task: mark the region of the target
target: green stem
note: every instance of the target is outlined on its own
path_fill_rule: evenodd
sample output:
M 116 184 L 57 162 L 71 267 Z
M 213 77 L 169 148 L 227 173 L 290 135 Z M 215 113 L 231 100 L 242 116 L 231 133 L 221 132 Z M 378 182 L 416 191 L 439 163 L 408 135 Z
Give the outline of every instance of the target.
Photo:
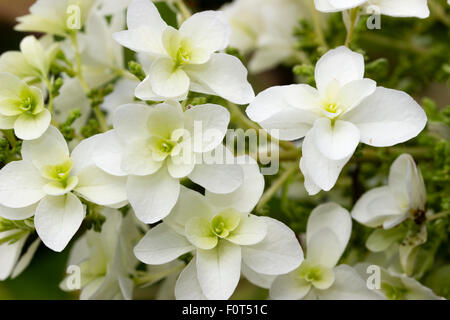
M 437 19 L 448 27 L 450 27 L 450 20 L 446 13 L 445 9 L 438 3 L 433 0 L 429 1 L 428 2 L 432 13 Z
M 184 21 L 191 17 L 191 13 L 189 9 L 187 7 L 183 0 L 176 0 L 175 3 L 179 10 L 182 15 Z
M 95 106 L 93 109 L 98 122 L 99 122 L 100 130 L 103 132 L 105 132 L 109 130 L 109 127 L 105 117 L 103 113 L 100 109 L 99 106 Z
M 8 141 L 11 147 L 14 148 L 16 144 L 17 141 L 15 136 L 13 130 L 2 130 L 4 136 Z
M 260 200 L 256 208 L 256 212 L 261 212 L 263 207 L 285 183 L 290 177 L 294 173 L 299 170 L 298 163 L 298 161 L 294 161 L 296 162 L 291 163 L 284 173 L 275 180 L 270 187 L 270 188 L 265 191 Z
M 77 34 L 73 31 L 70 35 L 71 41 L 74 48 L 75 54 L 75 62 L 76 64 L 75 69 L 77 77 L 79 80 L 86 94 L 90 91 L 89 87 L 86 82 L 83 75 L 82 68 L 81 56 L 80 54 L 78 42 L 77 38 Z
M 82 70 L 82 63 L 77 38 L 77 34 L 73 31 L 70 36 L 72 43 L 75 52 L 76 74 L 85 93 L 87 95 L 89 94 L 90 90 L 88 85 L 84 78 Z M 108 131 L 109 129 L 106 119 L 104 115 L 101 111 L 98 106 L 94 107 L 94 113 L 100 126 L 101 131 L 104 132 Z
M 232 103 L 228 103 L 228 108 L 230 112 L 232 120 L 239 122 L 242 126 L 246 128 L 253 129 L 259 132 L 262 128 L 257 124 L 248 119 L 242 111 L 237 105 Z M 298 149 L 295 145 L 289 142 L 285 141 L 281 141 L 271 136 L 267 132 L 268 142 L 272 142 L 281 146 L 282 148 L 293 151 Z
M 358 11 L 359 9 L 357 6 L 356 8 L 350 9 L 349 12 L 350 21 L 350 25 L 347 31 L 347 34 L 345 42 L 345 46 L 349 46 L 352 40 L 356 23 L 358 15 Z
M 46 77 L 45 80 L 46 85 L 48 90 L 49 96 L 48 106 L 47 107 L 50 112 L 51 114 L 53 110 L 53 102 L 54 98 L 53 93 L 53 86 L 50 80 Z
M 142 276 L 133 278 L 134 284 L 138 286 L 149 285 L 150 285 L 172 274 L 177 273 L 183 270 L 185 266 L 183 265 L 179 265 L 181 266 L 177 266 L 157 272 L 148 273 Z
M 314 0 L 310 0 L 310 7 L 313 19 L 314 27 L 314 29 L 319 43 L 325 50 L 329 49 L 325 39 L 322 28 L 321 29 L 320 20 L 318 14 L 318 12 L 315 7 Z
M 447 211 L 443 211 L 439 213 L 437 213 L 428 217 L 427 220 L 428 221 L 432 221 L 437 219 L 442 218 L 450 214 L 450 210 L 445 210 Z

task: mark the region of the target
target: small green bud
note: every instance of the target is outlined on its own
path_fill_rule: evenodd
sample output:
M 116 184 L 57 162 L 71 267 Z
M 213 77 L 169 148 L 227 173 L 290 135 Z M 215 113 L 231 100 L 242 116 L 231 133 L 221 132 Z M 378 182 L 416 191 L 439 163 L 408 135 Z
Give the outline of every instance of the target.
M 145 79 L 146 75 L 141 64 L 140 64 L 135 61 L 130 61 L 128 64 L 128 68 L 130 72 L 131 73 L 137 77 L 140 81 L 143 81 Z

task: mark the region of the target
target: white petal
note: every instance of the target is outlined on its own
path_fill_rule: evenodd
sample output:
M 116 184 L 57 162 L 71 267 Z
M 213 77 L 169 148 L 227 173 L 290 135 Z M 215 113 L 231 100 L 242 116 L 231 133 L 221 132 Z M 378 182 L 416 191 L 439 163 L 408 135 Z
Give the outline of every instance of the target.
M 381 14 L 387 15 L 395 17 L 410 17 L 427 18 L 430 14 L 427 4 L 427 0 L 398 0 L 394 1 L 388 0 L 372 0 L 371 4 L 378 7 Z
M 37 238 L 28 248 L 26 252 L 21 256 L 14 269 L 11 275 L 12 280 L 13 279 L 17 277 L 27 268 L 34 256 L 41 242 L 39 238 Z
M 75 191 L 81 195 L 81 196 L 89 201 L 97 204 L 106 206 L 118 204 L 127 200 L 126 185 L 126 177 L 119 177 L 110 175 L 95 166 L 92 166 L 85 168 L 77 174 L 79 181 Z
M 255 272 L 255 271 L 250 268 L 244 263 L 243 262 L 241 267 L 242 275 L 251 283 L 262 288 L 269 289 L 277 276 L 273 275 L 267 275 Z
M 47 129 L 49 127 L 51 119 L 51 114 L 46 108 L 39 113 L 35 115 L 21 114 L 16 120 L 14 126 L 14 131 L 17 137 L 23 140 L 31 140 L 39 138 Z
M 314 142 L 320 152 L 326 157 L 331 160 L 341 160 L 352 155 L 359 143 L 360 135 L 358 128 L 356 126 L 349 122 L 337 120 L 332 127 L 331 120 L 327 118 L 320 118 L 314 122 Z
M 350 237 L 352 228 L 352 222 L 351 217 L 348 211 L 335 203 L 328 203 L 326 204 L 320 205 L 313 210 L 309 218 L 308 218 L 306 235 L 308 248 L 309 250 L 309 243 L 313 236 L 322 229 L 329 229 L 334 232 L 338 239 L 338 246 L 342 255 L 346 247 Z
M 24 220 L 33 216 L 34 215 L 36 210 L 37 204 L 33 204 L 33 205 L 27 207 L 21 208 L 11 208 L 0 205 L 0 217 L 5 219 L 12 220 Z
M 375 92 L 376 88 L 376 82 L 370 79 L 364 79 L 360 80 L 356 80 L 348 83 L 340 89 L 337 98 L 338 104 L 344 107 L 346 111 L 351 109 L 358 105 L 363 99 L 369 96 Z
M 161 101 L 165 101 L 169 99 L 172 100 L 181 101 L 186 99 L 187 97 L 188 92 L 187 91 L 182 94 L 182 95 L 175 97 L 168 97 L 159 95 L 153 90 L 150 75 L 149 75 L 136 87 L 135 92 L 135 96 L 140 99 L 142 100 Z M 149 68 L 150 69 L 151 65 Z
M 316 265 L 320 265 L 330 269 L 336 265 L 340 258 L 343 252 L 339 239 L 336 233 L 334 233 L 332 229 L 326 228 L 322 228 L 313 234 L 310 238 L 310 240 L 307 244 L 307 260 L 311 262 Z
M 167 25 L 163 20 L 154 4 L 150 1 L 142 0 L 135 0 L 129 5 L 127 12 L 127 24 L 129 30 L 118 32 L 113 34 L 113 38 L 122 45 L 134 51 L 160 55 L 165 53 L 161 40 L 162 34 Z
M 195 166 L 195 162 L 194 159 L 186 159 L 189 161 L 187 161 L 181 156 L 172 156 L 167 162 L 167 167 L 170 174 L 173 178 L 183 178 L 189 175 L 193 170 Z M 194 157 L 193 155 L 192 158 Z
M 46 182 L 41 176 L 38 170 L 28 161 L 24 160 L 20 161 L 14 161 L 9 163 L 0 170 L 0 203 L 5 206 L 12 208 L 23 208 L 34 204 L 43 198 L 45 195 L 43 187 Z
M 63 136 L 58 129 L 52 126 L 49 126 L 46 132 L 39 138 L 35 140 L 24 141 L 22 147 L 22 156 L 24 160 L 29 160 L 39 169 L 45 167 L 43 166 L 61 164 L 68 160 L 69 156 L 69 150 L 66 142 Z
M 179 200 L 173 209 L 169 216 L 167 216 L 164 220 L 170 227 L 183 236 L 185 232 L 185 226 L 188 220 L 194 217 L 203 217 L 209 220 L 213 217 L 213 212 L 212 208 L 206 200 L 204 196 L 197 192 L 182 186 L 180 192 Z
M 209 250 L 204 250 L 198 249 L 196 258 L 197 276 L 204 295 L 209 299 L 216 300 L 226 300 L 232 295 L 240 279 L 241 259 L 241 248 L 226 241 L 220 241 L 216 248 Z
M 364 71 L 364 59 L 362 55 L 352 51 L 346 47 L 342 46 L 329 51 L 324 55 L 320 59 L 317 63 L 315 70 L 315 77 L 318 90 L 322 93 L 325 93 L 329 83 L 334 80 L 338 80 L 341 87 L 352 81 L 363 79 Z
M 96 145 L 93 156 L 93 160 L 96 165 L 103 170 L 108 173 L 117 176 L 125 176 L 126 174 L 121 168 L 123 150 L 123 146 L 117 137 L 116 130 L 111 130 L 101 134 L 96 135 L 90 138 L 94 139 Z
M 37 233 L 46 246 L 57 252 L 61 252 L 67 245 L 79 228 L 85 216 L 85 210 L 81 202 L 75 195 L 68 193 L 67 195 L 54 197 L 48 196 L 41 200 L 37 208 L 34 220 Z
M 357 272 L 352 267 L 345 265 L 340 265 L 334 269 L 335 275 L 335 280 L 332 286 L 326 290 L 318 291 L 319 299 L 328 300 L 383 300 L 383 297 L 374 290 L 369 289 L 365 280 L 361 278 Z
M 152 108 L 148 106 L 144 105 L 136 104 L 129 104 L 118 107 L 114 114 L 114 121 L 113 119 L 114 130 L 119 138 L 125 143 L 132 140 L 145 138 L 149 136 L 147 122 L 151 112 L 152 112 Z
M 17 116 L 4 116 L 0 115 L 0 129 L 2 130 L 6 130 L 13 129 L 14 127 L 15 122 L 17 118 Z
M 409 208 L 425 210 L 426 196 L 426 192 L 423 179 L 419 169 L 417 167 L 411 155 L 407 154 L 401 154 L 394 162 L 391 166 L 389 176 L 389 186 L 392 191 L 395 198 L 402 200 L 402 205 Z
M 202 105 L 194 106 L 185 112 L 185 128 L 191 132 L 192 137 L 194 140 L 194 144 L 193 151 L 201 153 L 210 151 L 217 147 L 222 141 L 226 133 L 230 119 L 230 114 L 228 110 L 221 106 L 213 104 Z
M 317 191 L 318 187 L 323 190 L 328 191 L 334 186 L 342 169 L 350 159 L 351 155 L 341 160 L 331 160 L 324 156 L 317 148 L 314 143 L 315 129 L 311 129 L 307 134 L 303 142 L 302 149 L 303 153 L 301 161 L 301 169 L 304 176 L 308 178 L 307 182 L 311 187 L 308 191 L 312 194 L 316 193 L 312 191 Z
M 237 104 L 249 104 L 254 98 L 254 91 L 247 79 L 248 72 L 240 60 L 233 56 L 221 53 L 217 53 L 212 55 L 210 60 L 206 63 L 201 65 L 190 65 L 184 68 L 191 79 L 191 91 L 216 95 Z
M 193 15 L 182 24 L 179 30 L 182 36 L 188 37 L 192 40 L 194 47 L 199 47 L 204 50 L 205 50 L 211 54 L 217 51 L 225 49 L 228 45 L 231 32 L 231 28 L 223 12 L 217 11 L 203 11 Z
M 137 217 L 144 223 L 154 223 L 166 217 L 174 207 L 178 199 L 180 187 L 179 180 L 175 179 L 170 176 L 165 168 L 162 168 L 155 174 L 147 176 L 129 176 L 127 183 L 127 194 L 131 205 L 135 211 Z
M 185 237 L 181 236 L 175 232 L 164 223 L 161 223 L 147 232 L 147 233 L 134 248 L 134 253 L 139 260 L 147 264 L 156 265 L 160 265 L 174 260 L 186 253 L 195 249 Z
M 121 171 L 125 172 L 132 175 L 143 176 L 153 174 L 161 168 L 164 162 L 162 161 L 158 162 L 153 160 L 151 151 L 148 145 L 148 140 L 146 139 L 135 140 L 131 141 L 130 140 L 124 150 L 121 161 Z
M 244 246 L 248 245 L 252 245 L 256 244 L 260 242 L 266 237 L 267 233 L 267 225 L 264 220 L 257 216 L 253 215 L 249 215 L 243 214 L 241 218 L 239 225 L 227 238 L 227 240 L 235 244 Z
M 293 231 L 282 223 L 274 219 L 267 217 L 260 217 L 267 223 L 267 234 L 264 240 L 255 245 L 242 247 L 242 253 L 243 261 L 252 269 L 257 272 L 269 275 L 275 275 L 287 273 L 298 267 L 303 260 L 303 253 L 298 241 Z
M 152 90 L 158 95 L 170 99 L 174 99 L 186 95 L 189 90 L 190 80 L 185 71 L 175 66 L 173 60 L 169 58 L 162 58 L 156 60 L 152 65 L 149 74 L 149 78 Z
M 181 273 L 176 283 L 175 290 L 175 296 L 177 300 L 207 300 L 207 297 L 203 293 L 199 282 L 197 277 L 196 258 L 194 257 L 184 269 Z
M 146 26 L 154 30 L 162 32 L 166 27 L 167 25 L 161 17 L 158 10 L 154 4 L 150 1 L 144 0 L 133 0 L 128 7 L 127 12 L 127 25 L 129 29 L 134 29 L 138 28 L 142 26 Z
M 121 78 L 123 79 L 118 80 L 114 87 L 114 91 L 105 97 L 101 107 L 103 110 L 107 111 L 107 119 L 108 123 L 112 123 L 113 119 L 113 115 L 116 109 L 121 105 L 132 103 L 134 100 L 134 93 L 135 89 L 139 83 L 139 81 L 125 78 Z
M 342 11 L 347 9 L 354 8 L 366 2 L 368 0 L 314 0 L 315 6 L 318 11 L 325 12 L 333 12 Z
M 281 275 L 276 278 L 273 282 L 270 288 L 270 297 L 277 300 L 298 300 L 304 298 L 308 293 L 311 289 L 311 284 L 303 280 L 298 278 L 296 271 L 287 274 Z
M 253 102 L 247 107 L 246 112 L 250 119 L 259 123 L 265 130 L 278 129 L 279 131 L 278 138 L 285 140 L 294 140 L 303 137 L 307 133 L 318 116 L 313 110 L 319 106 L 320 102 L 317 90 L 307 85 L 301 85 L 278 86 L 267 89 L 258 94 Z
M 242 184 L 243 178 L 243 171 L 240 165 L 236 164 L 209 164 L 203 163 L 196 166 L 189 176 L 192 181 L 200 185 L 210 192 L 218 193 L 220 194 L 233 192 Z
M 356 107 L 342 116 L 342 120 L 349 121 L 355 124 L 360 130 L 362 142 L 372 146 L 381 147 L 385 147 L 404 142 L 415 137 L 422 131 L 426 124 L 427 120 L 426 114 L 420 106 L 407 94 L 400 91 L 378 87 L 374 93 L 364 100 Z
M 22 237 L 16 242 L 11 244 L 7 243 L 0 244 L 0 256 L 2 263 L 0 263 L 0 281 L 6 280 L 11 274 L 18 260 L 23 247 L 27 238 L 28 237 Z M 0 232 L 0 239 L 9 236 L 15 232 L 13 231 Z
M 356 203 L 352 210 L 352 217 L 360 223 L 369 227 L 377 227 L 382 225 L 387 220 L 394 217 L 399 217 L 404 215 L 406 208 L 402 210 L 402 208 L 398 206 L 397 202 L 393 195 L 392 190 L 386 186 L 384 187 L 375 188 L 365 193 Z
M 249 213 L 256 205 L 261 197 L 264 190 L 265 181 L 263 176 L 260 172 L 259 166 L 254 159 L 248 156 L 241 156 L 236 158 L 238 163 L 245 163 L 241 165 L 244 175 L 242 186 L 230 193 L 220 194 L 213 193 L 209 191 L 205 191 L 205 196 L 208 202 L 218 208 L 232 208 L 242 213 Z

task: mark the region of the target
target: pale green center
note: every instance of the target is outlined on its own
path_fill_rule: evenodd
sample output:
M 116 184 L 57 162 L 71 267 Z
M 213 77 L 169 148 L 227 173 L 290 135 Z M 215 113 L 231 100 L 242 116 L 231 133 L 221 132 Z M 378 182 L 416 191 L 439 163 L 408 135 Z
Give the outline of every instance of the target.
M 232 232 L 237 229 L 241 221 L 241 215 L 233 209 L 228 209 L 219 213 L 209 220 L 205 217 L 194 217 L 189 220 L 186 225 L 185 228 L 186 235 L 189 241 L 198 248 L 206 250 L 212 249 L 216 247 L 220 239 L 226 239 L 232 236 Z
M 297 270 L 297 275 L 299 280 L 308 282 L 315 287 L 319 289 L 326 289 L 330 287 L 334 282 L 334 274 L 333 270 L 322 265 L 305 260 L 300 266 Z
M 70 174 L 73 164 L 73 160 L 69 159 L 61 164 L 52 165 L 48 165 L 43 168 L 41 172 L 43 177 L 50 180 L 44 187 L 44 191 L 48 194 L 53 195 L 58 195 L 67 193 L 74 189 L 77 185 L 79 180 L 77 176 L 71 176 Z

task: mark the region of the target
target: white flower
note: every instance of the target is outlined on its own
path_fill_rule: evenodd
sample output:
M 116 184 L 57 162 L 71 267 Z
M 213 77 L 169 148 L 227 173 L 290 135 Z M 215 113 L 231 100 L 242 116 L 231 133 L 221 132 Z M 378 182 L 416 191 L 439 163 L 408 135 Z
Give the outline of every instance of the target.
M 128 6 L 130 4 L 131 0 L 97 0 L 97 11 L 103 15 L 113 15 L 125 10 Z
M 27 36 L 20 42 L 20 51 L 7 51 L 0 56 L 0 72 L 7 72 L 15 75 L 29 83 L 41 82 L 46 80 L 48 75 L 51 64 L 55 57 L 60 47 L 55 43 L 46 43 L 48 39 L 38 40 L 33 36 Z
M 122 78 L 116 82 L 114 86 L 114 91 L 105 97 L 103 102 L 101 106 L 102 109 L 107 112 L 107 122 L 112 125 L 113 122 L 113 118 L 115 110 L 121 105 L 130 104 L 134 102 L 134 90 L 139 83 L 139 80 L 133 80 L 125 78 Z
M 125 12 L 118 12 L 111 16 L 108 24 L 105 18 L 96 11 L 92 11 L 86 22 L 85 28 L 85 32 L 77 34 L 79 43 L 81 50 L 81 56 L 83 68 L 83 74 L 87 82 L 90 87 L 99 87 L 112 80 L 123 72 L 125 68 L 124 48 L 112 38 L 113 34 L 123 29 L 125 16 Z
M 172 213 L 160 224 L 149 231 L 136 247 L 134 251 L 137 258 L 146 264 L 157 265 L 167 263 L 188 252 L 195 251 L 193 259 L 181 273 L 176 285 L 175 292 L 176 299 L 228 299 L 234 291 L 240 279 L 241 269 L 248 268 L 254 273 L 270 276 L 289 272 L 297 267 L 303 259 L 303 254 L 294 233 L 287 226 L 269 217 L 259 217 L 249 214 L 258 201 L 264 189 L 264 180 L 256 163 L 245 157 L 246 165 L 244 165 L 245 179 L 241 187 L 233 193 L 222 195 L 206 192 L 205 196 L 183 187 L 181 191 L 180 198 Z
M 0 73 L 0 129 L 13 129 L 17 137 L 24 140 L 30 140 L 38 138 L 46 131 L 50 124 L 51 118 L 51 113 L 45 108 L 43 96 L 40 89 L 36 87 L 28 85 L 17 77 L 8 73 Z
M 236 164 L 227 164 L 226 159 L 220 158 L 221 163 L 205 158 L 214 151 L 225 156 L 229 160 L 233 160 L 221 143 L 226 132 L 230 116 L 226 109 L 218 105 L 209 104 L 195 106 L 183 113 L 180 103 L 154 105 L 153 106 L 134 104 L 120 106 L 113 115 L 114 130 L 95 136 L 97 144 L 94 160 L 99 167 L 111 174 L 122 176 L 128 175 L 127 188 L 128 198 L 139 219 L 145 223 L 155 223 L 168 215 L 178 199 L 180 188 L 180 179 L 187 177 L 208 190 L 219 193 L 227 193 L 236 190 L 242 182 L 242 168 Z
M 70 33 L 78 30 L 82 28 L 89 14 L 90 10 L 96 1 L 97 0 L 37 0 L 30 8 L 30 14 L 17 18 L 18 23 L 15 27 L 15 30 L 19 31 L 38 32 L 47 33 L 60 36 L 66 36 Z
M 85 216 L 85 208 L 76 195 L 80 196 L 88 201 L 105 206 L 120 206 L 126 203 L 125 178 L 112 176 L 104 172 L 95 166 L 92 161 L 93 139 L 86 139 L 77 146 L 70 156 L 67 144 L 62 135 L 55 127 L 51 126 L 39 139 L 24 142 L 22 146 L 22 154 L 23 160 L 10 162 L 0 170 L 0 203 L 3 207 L 0 212 L 2 217 L 11 220 L 20 220 L 28 218 L 34 215 L 34 222 L 37 233 L 46 246 L 55 251 L 62 251 L 78 229 Z
M 360 223 L 373 228 L 383 226 L 384 229 L 389 229 L 396 226 L 410 217 L 414 218 L 414 214 L 420 212 L 425 214 L 426 192 L 424 182 L 420 171 L 417 167 L 412 157 L 408 154 L 403 154 L 395 160 L 390 169 L 388 184 L 387 186 L 379 187 L 366 192 L 356 203 L 352 211 L 352 217 Z
M 135 268 L 138 262 L 132 253 L 132 249 L 140 234 L 132 215 L 130 213 L 123 219 L 121 212 L 111 209 L 105 209 L 101 212 L 107 217 L 100 233 L 90 230 L 74 243 L 68 262 L 68 266 L 79 265 L 81 273 L 81 290 L 80 299 L 85 300 L 89 299 L 96 300 L 125 299 L 129 300 L 132 299 L 134 285 L 129 276 L 135 273 Z M 61 282 L 61 288 L 66 291 L 71 291 L 70 284 L 70 275 Z
M 299 268 L 288 274 L 279 276 L 274 280 L 270 289 L 271 298 L 293 300 L 305 298 L 314 299 L 335 299 L 339 300 L 366 299 L 380 299 L 379 295 L 367 289 L 366 283 L 352 267 L 345 265 L 336 266 L 348 243 L 351 234 L 352 222 L 348 211 L 334 203 L 322 204 L 314 209 L 308 220 L 306 235 L 306 257 Z
M 382 267 L 376 266 L 380 268 L 380 289 L 375 289 L 379 294 L 390 300 L 438 300 L 443 299 L 435 294 L 432 290 L 426 287 L 414 278 L 388 270 Z M 372 265 L 366 263 L 360 263 L 354 267 L 365 281 L 372 273 L 367 273 L 367 268 Z
M 23 255 L 21 254 L 23 250 L 26 241 L 30 235 L 30 231 L 15 229 L 11 229 L 4 231 L 0 231 L 0 281 L 5 280 L 10 277 L 14 279 L 24 271 L 31 261 L 40 243 L 40 239 L 37 239 L 31 244 Z M 0 218 L 0 230 L 2 226 L 2 218 Z M 2 210 L 2 206 L 0 204 L 0 214 Z M 13 241 L 6 241 L 10 239 Z
M 290 58 L 294 55 L 296 39 L 294 35 L 293 31 L 299 20 L 304 15 L 305 7 L 299 0 L 236 0 L 230 4 L 226 4 L 222 9 L 228 18 L 232 29 L 230 41 L 230 46 L 238 49 L 241 53 L 246 55 L 253 52 L 249 65 L 250 72 L 255 73 L 261 72 L 274 67 Z
M 230 32 L 230 27 L 222 12 L 206 11 L 195 14 L 183 23 L 179 30 L 170 27 L 161 18 L 154 4 L 147 0 L 134 0 L 128 8 L 127 15 L 128 30 L 114 34 L 114 39 L 124 46 L 134 51 L 148 54 L 151 60 L 153 61 L 147 77 L 136 89 L 135 95 L 140 99 L 162 101 L 173 99 L 183 100 L 190 90 L 201 93 L 218 95 L 232 102 L 240 104 L 248 104 L 254 97 L 254 92 L 247 80 L 247 71 L 238 58 L 222 53 L 214 52 L 225 49 L 228 44 Z
M 272 87 L 260 93 L 247 109 L 248 116 L 267 130 L 278 129 L 280 140 L 294 140 L 304 137 L 302 158 L 300 162 L 300 168 L 305 178 L 305 186 L 311 196 L 322 190 L 329 191 L 334 186 L 343 167 L 349 160 L 360 142 L 377 147 L 388 147 L 406 141 L 418 135 L 424 129 L 427 119 L 425 112 L 410 96 L 403 92 L 376 86 L 373 80 L 363 78 L 364 72 L 364 61 L 363 56 L 343 46 L 326 53 L 318 62 L 315 69 L 316 89 L 304 84 Z
M 361 5 L 365 12 L 371 14 L 375 12 L 395 17 L 410 17 L 427 18 L 430 13 L 427 4 L 427 0 L 314 0 L 317 10 L 324 12 L 335 12 L 355 8 Z

